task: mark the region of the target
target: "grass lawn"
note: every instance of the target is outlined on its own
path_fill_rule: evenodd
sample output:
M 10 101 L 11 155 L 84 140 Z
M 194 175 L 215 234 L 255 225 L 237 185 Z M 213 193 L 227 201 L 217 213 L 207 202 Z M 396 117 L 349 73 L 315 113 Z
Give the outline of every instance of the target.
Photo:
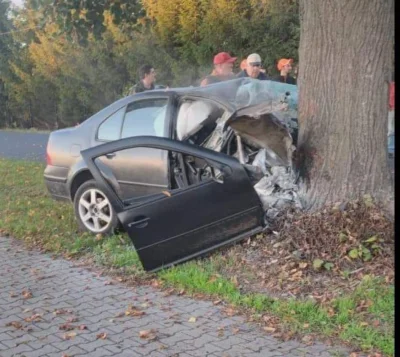
M 381 353 L 388 356 L 394 355 L 394 286 L 381 277 L 366 275 L 352 290 L 348 290 L 326 303 L 305 299 L 270 297 L 266 293 L 243 291 L 233 277 L 226 273 L 231 262 L 223 257 L 223 251 L 217 252 L 209 257 L 189 262 L 153 275 L 147 274 L 142 270 L 137 256 L 127 236 L 123 234 L 107 238 L 90 236 L 78 232 L 71 204 L 54 201 L 47 193 L 43 180 L 44 164 L 0 159 L 0 176 L 2 180 L 0 191 L 0 233 L 7 233 L 32 245 L 43 248 L 47 251 L 74 257 L 87 257 L 106 267 L 123 268 L 125 274 L 143 281 L 155 282 L 163 287 L 182 289 L 187 293 L 204 295 L 213 299 L 217 305 L 221 299 L 233 308 L 245 311 L 257 321 L 262 322 L 265 331 L 284 338 L 288 337 L 299 336 L 305 340 L 321 337 L 342 341 L 364 351 Z

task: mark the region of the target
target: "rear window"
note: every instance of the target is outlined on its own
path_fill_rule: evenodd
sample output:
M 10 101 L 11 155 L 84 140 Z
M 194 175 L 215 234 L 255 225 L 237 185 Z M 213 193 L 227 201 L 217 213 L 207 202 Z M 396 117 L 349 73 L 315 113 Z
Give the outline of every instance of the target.
M 99 126 L 97 138 L 100 140 L 109 141 L 118 140 L 120 137 L 121 128 L 124 114 L 126 107 L 123 107 L 109 117 Z

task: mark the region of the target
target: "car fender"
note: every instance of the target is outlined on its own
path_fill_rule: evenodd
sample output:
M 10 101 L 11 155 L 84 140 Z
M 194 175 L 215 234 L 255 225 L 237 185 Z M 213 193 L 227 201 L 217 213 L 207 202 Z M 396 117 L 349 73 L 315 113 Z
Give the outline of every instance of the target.
M 78 177 L 84 173 L 87 173 L 91 175 L 89 170 L 81 155 L 79 159 L 71 168 L 68 175 L 67 179 L 67 183 L 70 195 L 70 199 L 73 200 L 73 191 L 77 192 L 76 191 L 79 186 L 74 190 L 73 186 L 76 179 Z M 104 177 L 110 184 L 117 194 L 119 195 L 121 194 L 121 190 L 117 180 L 113 173 L 111 169 L 99 160 L 96 162 L 100 170 Z M 81 184 L 86 181 L 85 179 Z

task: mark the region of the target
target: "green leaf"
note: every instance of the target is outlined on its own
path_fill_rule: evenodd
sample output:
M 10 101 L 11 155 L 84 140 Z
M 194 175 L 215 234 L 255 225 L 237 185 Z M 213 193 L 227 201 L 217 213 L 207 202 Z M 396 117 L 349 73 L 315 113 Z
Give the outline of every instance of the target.
M 324 261 L 320 259 L 316 259 L 313 261 L 313 265 L 314 269 L 320 269 L 324 263 Z
M 329 271 L 334 267 L 334 264 L 329 262 L 328 262 L 324 264 L 324 268 Z
M 353 259 L 357 259 L 359 254 L 359 253 L 358 249 L 352 249 L 348 254 L 349 257 Z
M 372 256 L 370 250 L 364 247 L 362 249 L 362 257 L 364 261 L 368 261 L 371 260 Z
M 344 242 L 347 241 L 347 237 L 348 238 L 346 234 L 341 232 L 339 235 L 339 239 L 342 244 Z
M 370 239 L 365 240 L 365 243 L 372 243 L 377 241 L 378 239 L 379 238 L 375 235 L 369 238 Z
M 372 199 L 371 195 L 367 194 L 362 198 L 364 198 L 364 202 L 367 207 L 374 207 L 373 198 Z
M 369 251 L 368 253 L 363 254 L 363 261 L 370 261 L 372 259 L 372 255 Z

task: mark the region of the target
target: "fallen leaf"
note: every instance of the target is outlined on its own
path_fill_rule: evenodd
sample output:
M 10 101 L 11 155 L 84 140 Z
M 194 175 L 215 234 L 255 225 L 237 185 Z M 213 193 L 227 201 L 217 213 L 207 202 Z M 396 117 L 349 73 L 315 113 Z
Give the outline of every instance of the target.
M 275 332 L 276 330 L 276 328 L 268 326 L 264 327 L 264 329 L 263 327 L 264 331 L 271 333 Z
M 193 316 L 189 318 L 188 322 L 189 322 L 193 323 L 196 322 L 196 317 L 193 317 Z
M 35 314 L 31 316 L 24 319 L 26 322 L 30 322 L 34 321 L 37 322 L 42 320 L 41 314 Z
M 15 292 L 11 292 L 9 296 L 12 298 L 17 297 L 18 297 L 18 294 Z
M 61 309 L 57 309 L 52 313 L 55 315 L 59 315 L 66 314 L 67 312 L 67 310 Z
M 114 316 L 117 318 L 119 318 L 125 316 L 125 313 L 124 312 L 120 312 L 116 315 Z
M 139 336 L 140 338 L 150 340 L 154 340 L 156 337 L 156 331 L 152 329 L 148 330 L 143 330 L 139 332 Z
M 236 313 L 234 309 L 230 308 L 226 308 L 225 310 L 224 308 L 224 312 L 229 316 L 234 316 L 235 314 Z
M 299 268 L 301 269 L 305 269 L 308 265 L 309 264 L 305 262 L 301 262 L 300 264 L 299 262 Z
M 307 335 L 302 338 L 302 342 L 305 342 L 303 343 L 308 344 L 312 342 L 312 337 L 309 335 Z
M 324 263 L 324 261 L 320 259 L 315 259 L 313 262 L 313 268 L 316 269 L 320 269 Z
M 107 334 L 103 332 L 101 333 L 100 333 L 96 335 L 96 339 L 100 339 L 105 340 L 107 338 Z
M 74 330 L 75 328 L 75 326 L 68 324 L 70 323 L 66 323 L 59 326 L 60 331 L 61 330 L 68 331 Z
M 76 332 L 75 332 L 71 331 L 73 332 L 68 332 L 63 335 L 63 339 L 65 340 L 69 340 L 74 338 L 77 335 Z
M 69 357 L 69 355 L 68 355 L 64 353 L 63 352 L 62 357 Z
M 113 282 L 111 281 L 107 281 L 103 284 L 106 285 L 113 285 Z
M 183 289 L 179 291 L 177 295 L 179 296 L 185 294 L 185 290 Z
M 146 313 L 145 312 L 137 309 L 131 305 L 129 305 L 127 310 L 125 311 L 125 315 L 128 316 L 133 316 L 135 317 L 142 316 Z
M 212 303 L 215 305 L 217 305 L 221 303 L 223 301 L 221 300 L 217 300 Z
M 307 323 L 306 322 L 303 326 L 303 328 L 309 328 L 310 325 Z
M 31 293 L 30 289 L 26 289 L 22 291 L 22 295 L 24 299 L 28 299 L 33 297 L 32 292 Z
M 103 239 L 103 235 L 100 233 L 96 235 L 95 238 L 97 241 L 102 240 Z
M 168 197 L 171 197 L 171 193 L 168 191 L 162 191 L 162 193 Z
M 76 317 L 72 316 L 73 317 L 69 317 L 67 320 L 67 323 L 73 323 L 78 321 L 80 320 Z
M 240 329 L 238 328 L 233 328 L 232 331 L 233 334 L 236 334 L 240 332 Z
M 17 329 L 22 329 L 23 327 L 23 326 L 20 322 L 16 321 L 13 321 L 6 324 L 7 328 L 9 326 L 11 326 Z
M 155 279 L 156 280 L 153 280 L 151 284 L 153 287 L 157 287 L 156 288 L 161 286 L 162 285 L 162 281 L 161 283 L 160 281 Z
M 79 328 L 79 330 L 86 330 L 87 328 L 87 326 L 85 325 L 80 325 Z
M 380 321 L 378 320 L 374 320 L 372 323 L 374 327 L 378 327 L 380 325 Z

